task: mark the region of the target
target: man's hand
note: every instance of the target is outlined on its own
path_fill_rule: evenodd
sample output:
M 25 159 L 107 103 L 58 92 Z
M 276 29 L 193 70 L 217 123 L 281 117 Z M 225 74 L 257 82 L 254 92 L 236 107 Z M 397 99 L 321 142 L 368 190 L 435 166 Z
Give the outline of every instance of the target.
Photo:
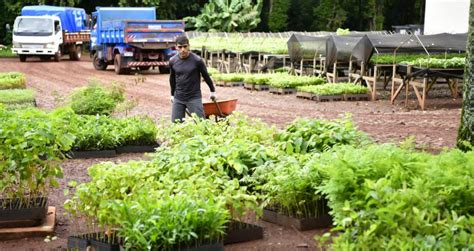
M 174 96 L 171 96 L 170 99 L 171 103 L 174 103 Z
M 214 101 L 215 99 L 216 101 L 216 93 L 215 92 L 211 92 L 210 97 L 210 99 Z

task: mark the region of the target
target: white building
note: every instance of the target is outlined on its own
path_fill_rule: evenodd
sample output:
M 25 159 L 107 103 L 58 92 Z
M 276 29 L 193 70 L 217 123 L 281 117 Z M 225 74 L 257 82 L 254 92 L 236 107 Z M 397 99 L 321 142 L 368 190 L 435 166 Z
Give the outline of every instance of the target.
M 426 0 L 424 32 L 425 35 L 444 33 L 464 33 L 468 32 L 468 31 L 470 0 Z

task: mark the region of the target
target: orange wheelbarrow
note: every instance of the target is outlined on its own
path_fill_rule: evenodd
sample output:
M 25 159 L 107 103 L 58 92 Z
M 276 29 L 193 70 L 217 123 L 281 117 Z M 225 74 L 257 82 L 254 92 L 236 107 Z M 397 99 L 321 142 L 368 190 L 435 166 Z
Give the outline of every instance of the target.
M 203 103 L 204 113 L 206 118 L 208 118 L 213 115 L 215 116 L 216 122 L 217 122 L 219 118 L 223 118 L 231 114 L 236 108 L 238 99 L 233 99 L 229 100 L 218 100 L 220 101 L 215 100 L 208 102 Z M 187 110 L 186 108 L 186 112 L 188 116 L 191 116 Z

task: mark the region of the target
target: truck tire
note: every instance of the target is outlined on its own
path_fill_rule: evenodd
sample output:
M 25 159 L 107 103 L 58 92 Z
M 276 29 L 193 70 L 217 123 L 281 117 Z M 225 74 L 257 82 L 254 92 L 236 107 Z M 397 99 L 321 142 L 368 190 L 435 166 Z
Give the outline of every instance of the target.
M 130 69 L 126 68 L 119 67 L 121 66 L 122 58 L 120 54 L 116 54 L 114 58 L 114 63 L 115 73 L 120 75 L 121 74 L 128 74 L 130 71 Z
M 94 54 L 93 59 L 93 65 L 96 70 L 106 70 L 106 69 L 108 65 L 101 59 L 99 59 L 97 54 L 98 53 Z
M 20 61 L 21 62 L 25 62 L 27 58 L 27 56 L 22 54 L 19 55 Z
M 170 69 L 169 66 L 159 66 L 159 70 L 160 74 L 168 74 L 170 73 Z
M 61 58 L 61 50 L 58 50 L 54 55 L 54 61 L 56 62 L 60 62 Z
M 81 59 L 82 53 L 82 46 L 80 45 L 72 45 L 70 48 L 69 54 L 70 60 L 72 60 L 77 61 Z

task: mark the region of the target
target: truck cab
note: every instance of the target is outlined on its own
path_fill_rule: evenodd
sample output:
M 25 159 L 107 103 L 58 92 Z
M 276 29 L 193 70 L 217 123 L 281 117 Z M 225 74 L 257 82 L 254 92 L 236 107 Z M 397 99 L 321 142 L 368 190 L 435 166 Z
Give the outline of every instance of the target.
M 89 41 L 90 37 L 90 32 L 86 27 L 87 16 L 84 9 L 67 7 L 45 6 L 24 6 L 21 15 L 16 18 L 13 26 L 12 49 L 13 53 L 18 54 L 22 62 L 26 61 L 27 57 L 37 56 L 43 59 L 54 57 L 54 61 L 60 61 L 62 55 L 69 54 L 71 60 L 80 60 L 82 48 L 82 44 Z

